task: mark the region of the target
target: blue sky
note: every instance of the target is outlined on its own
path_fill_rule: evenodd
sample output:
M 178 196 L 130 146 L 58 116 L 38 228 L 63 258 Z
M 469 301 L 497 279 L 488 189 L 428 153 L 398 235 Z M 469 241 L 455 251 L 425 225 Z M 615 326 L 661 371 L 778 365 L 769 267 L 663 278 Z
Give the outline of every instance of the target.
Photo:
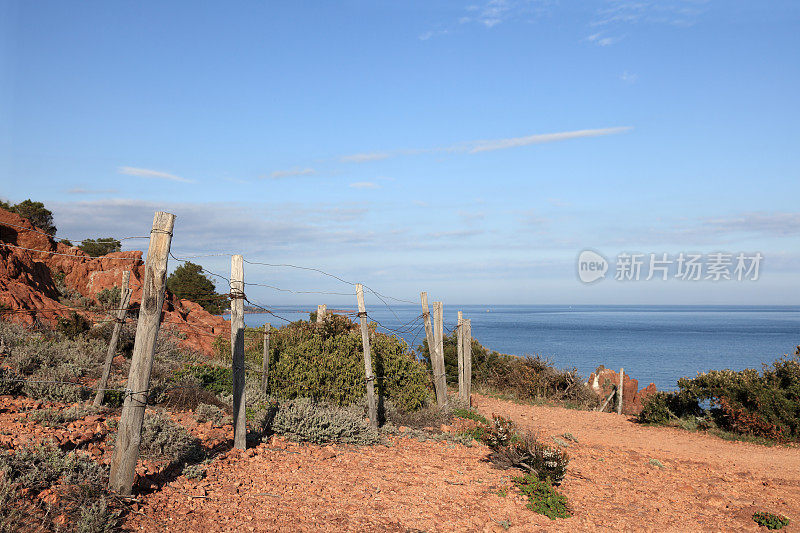
M 155 209 L 178 214 L 173 250 L 177 256 L 240 253 L 250 260 L 318 267 L 404 299 L 416 300 L 420 290 L 452 303 L 795 304 L 800 281 L 799 153 L 800 5 L 790 2 L 600 0 L 583 2 L 493 0 L 488 2 L 218 2 L 2 2 L 0 16 L 0 196 L 13 201 L 39 199 L 54 211 L 60 237 L 146 235 Z M 612 259 L 620 252 L 663 253 L 762 252 L 761 278 L 754 282 L 669 281 L 580 283 L 575 258 L 588 247 Z M 250 266 L 245 279 L 292 289 L 351 290 L 334 280 L 291 269 Z M 319 296 L 287 294 L 253 286 L 250 298 L 274 304 L 318 304 Z M 209 269 L 225 273 L 230 261 L 223 255 L 196 259 Z M 143 242 L 126 240 L 128 250 Z

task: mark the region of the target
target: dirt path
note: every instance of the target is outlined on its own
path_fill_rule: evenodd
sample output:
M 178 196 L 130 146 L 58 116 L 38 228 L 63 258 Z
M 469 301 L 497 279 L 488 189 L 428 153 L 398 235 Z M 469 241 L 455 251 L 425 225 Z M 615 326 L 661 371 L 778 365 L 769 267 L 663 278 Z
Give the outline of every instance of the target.
M 561 490 L 568 496 L 575 512 L 572 518 L 554 521 L 525 509 L 525 500 L 513 490 L 510 479 L 514 472 L 494 470 L 485 460 L 489 450 L 480 444 L 472 447 L 398 437 L 391 446 L 364 447 L 299 445 L 277 439 L 244 452 L 233 451 L 212 463 L 204 480 L 179 479 L 142 498 L 143 506 L 126 521 L 130 530 L 161 531 L 370 531 L 409 532 L 428 531 L 763 531 L 750 518 L 757 509 L 787 514 L 794 521 L 787 531 L 800 531 L 800 449 L 762 447 L 674 429 L 643 427 L 617 415 L 522 405 L 476 395 L 477 408 L 485 414 L 503 413 L 525 429 L 538 431 L 545 440 L 569 432 L 579 440 L 568 447 L 572 461 Z M 663 468 L 650 463 L 650 459 L 659 460 Z
M 569 449 L 572 461 L 562 488 L 575 509 L 575 517 L 558 523 L 552 530 L 567 530 L 571 526 L 581 530 L 613 528 L 622 531 L 656 530 L 683 531 L 760 531 L 752 519 L 753 511 L 764 510 L 783 513 L 792 519 L 792 524 L 783 531 L 800 531 L 800 449 L 762 446 L 739 442 L 726 441 L 713 436 L 671 428 L 641 426 L 615 414 L 571 410 L 561 408 L 520 405 L 478 395 L 475 399 L 479 410 L 487 416 L 496 413 L 508 416 L 524 429 L 538 431 L 544 438 L 571 432 L 579 441 Z M 663 468 L 650 464 L 651 459 L 661 461 Z

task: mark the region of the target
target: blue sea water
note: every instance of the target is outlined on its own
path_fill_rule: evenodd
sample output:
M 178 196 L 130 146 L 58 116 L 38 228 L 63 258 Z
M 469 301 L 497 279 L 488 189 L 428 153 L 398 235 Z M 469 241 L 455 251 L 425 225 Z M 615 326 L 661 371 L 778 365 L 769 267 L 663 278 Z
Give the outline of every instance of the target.
M 537 354 L 548 357 L 558 368 L 575 367 L 585 379 L 600 364 L 616 369 L 622 367 L 643 386 L 653 381 L 660 390 L 675 389 L 677 379 L 684 376 L 693 377 L 699 372 L 714 369 L 761 368 L 762 363 L 770 363 L 784 354 L 791 353 L 800 342 L 800 306 L 564 306 L 550 305 L 528 306 L 444 306 L 445 330 L 455 327 L 458 309 L 471 320 L 473 337 L 487 347 L 500 352 L 518 355 Z M 369 316 L 387 328 L 394 330 L 412 346 L 418 346 L 424 337 L 420 306 L 392 304 L 391 309 L 381 305 L 368 309 Z M 248 326 L 260 326 L 268 322 L 276 326 L 287 323 L 280 318 L 266 314 L 249 314 L 244 318 Z M 308 319 L 308 312 L 299 312 L 294 308 L 276 306 L 271 308 L 279 316 L 287 320 Z

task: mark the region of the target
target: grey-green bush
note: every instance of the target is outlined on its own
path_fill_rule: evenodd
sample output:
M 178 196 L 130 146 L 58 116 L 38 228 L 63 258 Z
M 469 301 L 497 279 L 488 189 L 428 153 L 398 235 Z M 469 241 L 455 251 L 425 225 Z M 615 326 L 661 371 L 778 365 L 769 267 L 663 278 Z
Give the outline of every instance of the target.
M 338 442 L 351 444 L 366 445 L 374 444 L 382 441 L 381 434 L 367 423 L 363 417 L 351 410 L 314 403 L 310 399 L 303 398 L 281 402 L 273 419 L 269 430 L 299 441 L 306 441 L 314 443 Z
M 204 454 L 200 441 L 194 437 L 183 427 L 175 423 L 164 415 L 153 413 L 147 415 L 144 420 L 142 429 L 140 451 L 143 456 L 166 459 L 175 464 L 194 462 L 201 460 Z

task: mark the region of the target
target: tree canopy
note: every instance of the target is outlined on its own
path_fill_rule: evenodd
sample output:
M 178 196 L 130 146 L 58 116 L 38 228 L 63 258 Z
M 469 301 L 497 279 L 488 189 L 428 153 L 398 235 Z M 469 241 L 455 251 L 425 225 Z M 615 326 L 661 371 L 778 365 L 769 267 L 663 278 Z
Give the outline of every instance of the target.
M 121 242 L 111 237 L 103 237 L 105 238 L 89 239 L 84 239 L 80 244 L 79 248 L 88 254 L 93 257 L 97 257 L 105 255 L 109 253 L 121 251 Z
M 46 208 L 42 202 L 35 202 L 30 199 L 28 199 L 13 205 L 8 202 L 0 201 L 0 208 L 13 212 L 29 220 L 38 229 L 52 236 L 56 234 L 57 229 L 54 224 L 52 212 Z
M 199 304 L 207 311 L 214 314 L 220 314 L 228 307 L 226 297 L 218 294 L 212 281 L 203 274 L 201 266 L 190 262 L 186 262 L 174 271 L 167 279 L 167 288 L 177 297 L 190 300 Z

